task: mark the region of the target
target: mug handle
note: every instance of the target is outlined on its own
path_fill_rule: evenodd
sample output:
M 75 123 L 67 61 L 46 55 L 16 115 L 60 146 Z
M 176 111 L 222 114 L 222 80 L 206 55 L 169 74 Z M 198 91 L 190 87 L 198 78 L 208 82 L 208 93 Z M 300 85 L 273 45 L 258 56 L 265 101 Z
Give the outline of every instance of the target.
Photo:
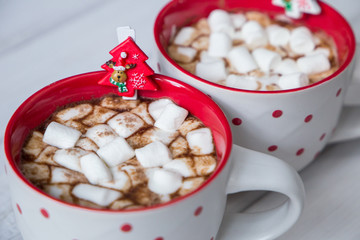
M 232 167 L 230 176 L 227 187 L 227 194 L 244 191 L 261 190 L 278 192 L 288 196 L 288 200 L 277 208 L 262 212 L 250 214 L 244 213 L 225 213 L 220 230 L 217 237 L 218 240 L 247 240 L 274 239 L 285 232 L 292 227 L 300 216 L 304 205 L 305 195 L 304 187 L 301 179 L 296 170 L 285 162 L 275 157 L 238 146 L 234 144 L 232 151 Z

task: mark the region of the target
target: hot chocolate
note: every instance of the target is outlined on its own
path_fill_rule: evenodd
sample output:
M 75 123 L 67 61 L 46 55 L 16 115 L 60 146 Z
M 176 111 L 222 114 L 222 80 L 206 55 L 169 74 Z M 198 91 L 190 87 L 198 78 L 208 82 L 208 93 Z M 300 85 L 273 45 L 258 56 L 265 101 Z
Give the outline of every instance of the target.
M 270 16 L 264 13 L 255 11 L 239 12 L 228 12 L 217 8 L 211 12 L 207 18 L 203 18 L 191 25 L 182 27 L 175 31 L 167 49 L 169 56 L 187 71 L 204 79 L 219 84 L 240 89 L 267 91 L 292 89 L 306 86 L 319 81 L 329 76 L 339 68 L 335 45 L 330 37 L 324 32 L 319 29 L 314 31 L 291 20 L 283 15 Z
M 197 188 L 210 176 L 217 166 L 217 160 L 211 131 L 197 118 L 188 113 L 188 111 L 165 98 L 157 99 L 124 100 L 116 95 L 108 95 L 103 98 L 85 102 L 78 102 L 63 107 L 52 114 L 49 119 L 36 129 L 32 131 L 24 145 L 21 163 L 21 170 L 26 178 L 49 195 L 67 202 L 86 207 L 118 210 L 151 206 L 163 203 L 191 192 Z

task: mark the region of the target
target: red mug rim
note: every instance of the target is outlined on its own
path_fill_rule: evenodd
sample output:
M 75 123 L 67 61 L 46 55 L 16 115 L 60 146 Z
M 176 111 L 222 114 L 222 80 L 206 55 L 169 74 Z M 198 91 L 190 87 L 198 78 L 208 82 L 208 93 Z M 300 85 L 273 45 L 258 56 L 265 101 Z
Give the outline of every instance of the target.
M 24 184 L 35 192 L 54 201 L 71 208 L 87 210 L 96 212 L 117 213 L 139 212 L 162 208 L 173 205 L 193 196 L 201 191 L 217 178 L 229 161 L 232 143 L 232 137 L 230 127 L 224 114 L 220 108 L 210 97 L 191 86 L 178 80 L 174 79 L 170 77 L 158 74 L 151 76 L 160 87 L 164 86 L 168 86 L 185 89 L 192 96 L 196 96 L 197 101 L 204 101 L 204 105 L 208 105 L 209 107 L 218 118 L 218 122 L 222 125 L 224 137 L 222 145 L 224 145 L 224 150 L 221 157 L 219 157 L 219 163 L 215 171 L 202 185 L 192 192 L 167 202 L 152 206 L 133 209 L 122 209 L 118 210 L 90 208 L 65 202 L 49 195 L 33 185 L 30 181 L 25 178 L 17 166 L 16 161 L 13 156 L 12 152 L 11 139 L 13 133 L 17 126 L 15 126 L 22 117 L 24 109 L 26 110 L 35 98 L 42 97 L 43 94 L 61 89 L 69 83 L 78 81 L 90 77 L 104 76 L 105 71 L 96 71 L 73 76 L 57 81 L 49 85 L 44 87 L 33 94 L 28 98 L 19 106 L 10 119 L 5 129 L 4 142 L 4 147 L 6 159 L 15 174 Z M 139 95 L 145 94 L 146 97 L 157 96 L 159 91 L 139 91 Z M 102 88 L 106 88 L 108 89 L 106 94 L 117 91 L 116 88 L 102 86 Z M 191 100 L 183 100 L 187 102 Z M 209 126 L 213 130 L 213 126 Z M 22 139 L 23 144 L 24 139 Z
M 163 27 L 162 24 L 163 23 L 168 11 L 172 9 L 178 3 L 185 4 L 187 0 L 172 0 L 163 7 L 158 14 L 155 20 L 153 31 L 156 46 L 160 52 L 171 65 L 184 74 L 189 76 L 196 80 L 209 85 L 215 87 L 236 92 L 250 93 L 261 94 L 278 94 L 285 93 L 296 92 L 315 87 L 331 80 L 341 74 L 350 64 L 354 57 L 356 48 L 356 43 L 354 33 L 350 25 L 344 17 L 338 12 L 330 6 L 325 3 L 321 1 L 318 1 L 321 9 L 331 15 L 331 18 L 336 18 L 343 23 L 343 27 L 349 35 L 349 52 L 344 62 L 340 65 L 339 69 L 329 76 L 317 82 L 303 87 L 292 89 L 282 90 L 266 91 L 250 90 L 240 89 L 229 87 L 212 82 L 201 78 L 187 71 L 183 68 L 170 57 L 161 42 L 159 37 Z M 264 3 L 258 0 L 256 1 L 250 1 L 257 5 L 261 8 Z M 307 14 L 307 19 L 309 19 L 320 15 L 313 15 Z M 267 6 L 268 8 L 271 0 L 265 0 L 268 1 Z M 191 0 L 190 3 L 193 2 L 200 1 L 198 0 Z M 276 8 L 281 9 L 281 8 L 273 6 L 272 9 Z M 218 1 L 220 5 L 224 1 Z

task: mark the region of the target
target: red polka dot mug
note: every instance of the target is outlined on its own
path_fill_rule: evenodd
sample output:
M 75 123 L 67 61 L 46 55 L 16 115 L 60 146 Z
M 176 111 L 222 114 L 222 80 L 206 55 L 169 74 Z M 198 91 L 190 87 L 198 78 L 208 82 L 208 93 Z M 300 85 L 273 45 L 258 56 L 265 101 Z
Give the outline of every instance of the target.
M 272 156 L 233 145 L 230 127 L 225 116 L 217 105 L 206 95 L 184 83 L 162 75 L 154 75 L 153 79 L 159 87 L 158 91 L 139 91 L 140 96 L 153 98 L 168 97 L 197 117 L 212 130 L 218 158 L 218 165 L 213 174 L 195 191 L 166 203 L 150 207 L 124 210 L 116 210 L 92 209 L 63 202 L 48 195 L 31 184 L 22 174 L 19 169 L 19 163 L 22 146 L 29 131 L 40 124 L 58 107 L 74 101 L 87 100 L 116 92 L 116 88 L 96 84 L 106 73 L 101 71 L 74 76 L 54 83 L 40 90 L 27 99 L 14 113 L 7 126 L 5 134 L 6 171 L 9 181 L 13 207 L 18 225 L 24 240 L 97 240 L 101 239 L 112 240 L 212 240 L 216 238 L 229 240 L 247 239 L 273 239 L 285 232 L 294 224 L 302 212 L 304 201 L 304 190 L 300 177 L 294 169 L 283 161 Z M 236 213 L 224 215 L 227 194 L 241 191 L 260 190 L 276 191 L 288 196 L 289 200 L 276 209 L 261 213 L 248 215 Z
M 241 0 L 226 0 L 222 1 L 212 0 L 205 1 L 183 0 L 175 0 L 170 2 L 159 12 L 154 25 L 154 36 L 158 52 L 158 66 L 160 72 L 185 82 L 197 88 L 212 97 L 220 106 L 229 120 L 231 127 L 235 144 L 258 151 L 271 154 L 286 161 L 298 170 L 302 169 L 311 162 L 330 140 L 335 140 L 333 134 L 342 110 L 345 94 L 351 82 L 356 44 L 352 29 L 345 19 L 331 7 L 319 1 L 322 11 L 320 15 L 305 15 L 300 21 L 310 28 L 325 30 L 335 41 L 337 48 L 337 53 L 340 65 L 339 69 L 328 77 L 314 84 L 299 88 L 287 90 L 269 91 L 257 91 L 236 89 L 217 84 L 198 77 L 186 71 L 169 56 L 166 50 L 175 29 L 195 23 L 201 18 L 207 17 L 212 10 L 220 8 L 226 10 L 255 10 L 277 14 L 284 13 L 284 9 L 273 5 L 270 0 L 259 0 L 255 1 Z M 336 136 L 342 136 L 336 139 L 342 140 L 352 136 L 344 135 L 341 128 L 345 130 L 345 126 L 341 125 L 336 130 Z

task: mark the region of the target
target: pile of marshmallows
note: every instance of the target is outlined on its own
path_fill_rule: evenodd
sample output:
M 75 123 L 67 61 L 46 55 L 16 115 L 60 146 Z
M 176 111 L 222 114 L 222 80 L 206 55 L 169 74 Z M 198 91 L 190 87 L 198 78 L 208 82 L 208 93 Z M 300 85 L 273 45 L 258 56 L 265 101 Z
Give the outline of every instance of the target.
M 126 190 L 129 180 L 127 175 L 117 167 L 134 156 L 144 169 L 148 180 L 148 188 L 153 192 L 162 196 L 174 193 L 183 185 L 183 177 L 189 177 L 190 173 L 189 168 L 183 160 L 172 159 L 171 152 L 161 139 L 161 134 L 157 135 L 158 139 L 143 147 L 134 150 L 125 139 L 135 133 L 143 123 L 135 121 L 130 112 L 124 112 L 116 115 L 105 124 L 97 124 L 86 131 L 85 136 L 97 144 L 99 148 L 96 152 L 90 151 L 68 151 L 74 148 L 82 133 L 75 129 L 53 121 L 47 127 L 42 141 L 60 149 L 55 152 L 53 159 L 56 163 L 68 169 L 83 173 L 90 184 L 79 184 L 74 187 L 72 192 L 76 197 L 93 202 L 101 206 L 106 206 L 121 197 L 121 193 L 110 189 Z M 154 126 L 163 131 L 166 138 L 167 133 L 173 133 L 181 126 L 188 114 L 187 110 L 175 104 L 170 99 L 160 99 L 150 103 L 148 110 L 150 114 L 155 121 Z M 186 139 L 190 148 L 195 150 L 199 155 L 214 153 L 214 148 L 211 131 L 207 128 L 200 128 L 187 133 Z M 211 171 L 215 170 L 215 165 L 211 167 Z M 117 135 L 107 134 L 113 132 Z M 69 115 L 73 114 L 70 110 Z
M 332 50 L 326 47 L 315 47 L 320 40 L 315 37 L 307 27 L 303 26 L 295 28 L 291 30 L 276 24 L 271 24 L 265 27 L 255 20 L 248 20 L 244 14 L 240 13 L 229 13 L 223 10 L 218 9 L 211 12 L 207 20 L 208 27 L 210 28 L 210 34 L 207 40 L 200 44 L 198 36 L 202 34 L 196 27 L 188 26 L 180 29 L 174 39 L 173 43 L 177 46 L 175 53 L 168 52 L 174 59 L 184 63 L 192 62 L 199 55 L 197 50 L 201 50 L 199 62 L 197 62 L 194 74 L 204 79 L 214 82 L 225 81 L 224 85 L 231 87 L 250 90 L 266 90 L 265 86 L 275 84 L 281 89 L 291 89 L 305 86 L 310 84 L 308 76 L 321 73 L 329 70 L 332 67 L 328 58 Z M 272 51 L 265 47 L 270 45 L 276 49 L 286 50 L 287 54 L 295 57 L 287 57 L 283 59 L 281 55 L 278 51 Z M 261 70 L 263 77 L 255 76 L 248 74 L 255 70 Z M 235 41 L 240 41 L 244 44 L 238 45 L 232 45 Z M 226 67 L 225 60 L 230 66 L 230 71 Z M 257 82 L 262 83 L 260 89 Z M 207 49 L 202 48 L 207 45 Z

